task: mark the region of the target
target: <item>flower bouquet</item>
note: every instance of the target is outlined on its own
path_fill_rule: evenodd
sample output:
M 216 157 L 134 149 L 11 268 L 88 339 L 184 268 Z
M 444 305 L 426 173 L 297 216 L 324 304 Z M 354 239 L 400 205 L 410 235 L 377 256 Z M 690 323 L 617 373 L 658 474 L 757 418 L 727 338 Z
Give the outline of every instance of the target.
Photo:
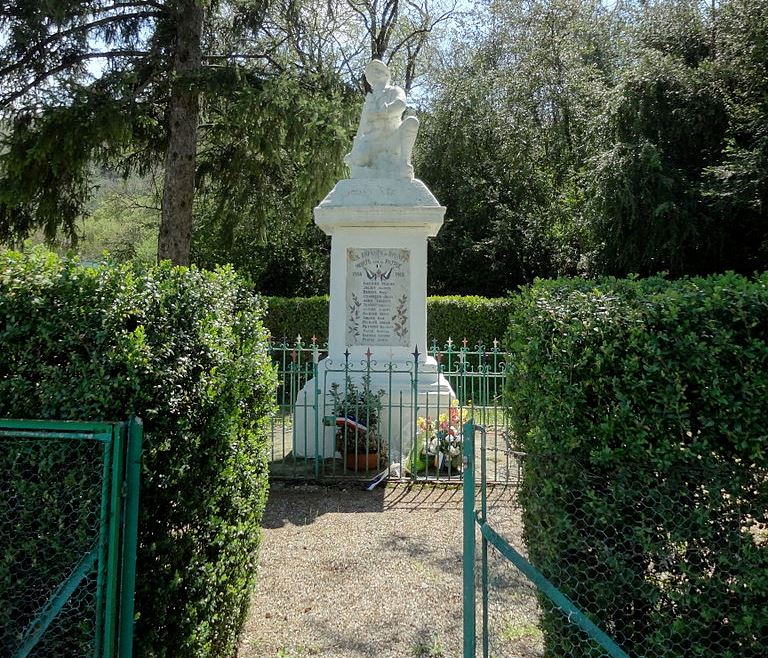
M 407 467 L 413 472 L 446 470 L 450 473 L 457 473 L 461 471 L 462 465 L 462 458 L 463 438 L 461 433 L 462 419 L 457 400 L 453 402 L 446 412 L 442 413 L 435 419 L 428 417 L 419 417 L 417 421 L 418 432 L 406 463 Z

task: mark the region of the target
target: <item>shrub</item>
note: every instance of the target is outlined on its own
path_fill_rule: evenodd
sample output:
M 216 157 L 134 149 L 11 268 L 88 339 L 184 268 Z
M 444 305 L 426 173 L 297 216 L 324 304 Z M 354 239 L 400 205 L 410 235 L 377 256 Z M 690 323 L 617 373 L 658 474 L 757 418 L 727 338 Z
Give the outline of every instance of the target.
M 319 344 L 327 344 L 328 336 L 329 300 L 328 295 L 302 298 L 266 297 L 267 310 L 264 320 L 265 325 L 274 339 L 280 341 L 284 340 L 290 343 L 296 340 L 297 335 L 301 335 L 303 342 L 308 343 L 312 336 L 316 337 Z
M 88 268 L 41 251 L 29 257 L 14 253 L 0 255 L 0 416 L 53 419 L 116 420 L 134 413 L 143 418 L 145 427 L 137 576 L 135 654 L 150 657 L 200 657 L 225 658 L 234 654 L 253 584 L 261 518 L 267 491 L 267 415 L 273 403 L 274 374 L 269 361 L 260 304 L 228 269 L 214 273 L 162 265 L 145 272 L 125 266 Z
M 506 332 L 512 303 L 510 298 L 487 298 L 476 296 L 439 296 L 427 298 L 427 334 L 430 341 L 435 340 L 440 347 L 444 346 L 450 337 L 456 343 L 466 338 L 471 342 L 467 346 L 472 349 L 477 345 L 483 345 L 487 348 L 491 348 L 494 339 L 502 340 Z
M 768 415 L 768 274 L 751 281 L 729 273 L 705 279 L 572 281 L 540 282 L 527 289 L 515 302 L 507 343 L 515 369 L 506 391 L 511 420 L 520 447 L 529 453 L 521 492 L 528 549 L 531 561 L 632 656 L 737 656 L 748 658 L 764 655 L 768 621 L 768 542 L 764 532 L 768 502 L 768 461 L 765 420 Z M 541 617 L 548 656 L 593 656 L 561 615 L 552 609 Z
M 479 343 L 489 348 L 495 338 L 501 339 L 506 331 L 511 305 L 510 299 L 490 299 L 473 296 L 468 297 L 451 296 L 447 297 L 428 297 L 427 302 L 427 335 L 431 348 L 433 340 L 440 347 L 444 346 L 448 338 L 452 338 L 456 344 L 465 337 L 471 340 L 470 349 Z M 278 340 L 294 341 L 297 335 L 301 335 L 305 344 L 314 335 L 322 345 L 328 341 L 328 296 L 324 297 L 292 298 L 268 297 L 267 303 L 268 308 L 265 323 L 273 337 Z

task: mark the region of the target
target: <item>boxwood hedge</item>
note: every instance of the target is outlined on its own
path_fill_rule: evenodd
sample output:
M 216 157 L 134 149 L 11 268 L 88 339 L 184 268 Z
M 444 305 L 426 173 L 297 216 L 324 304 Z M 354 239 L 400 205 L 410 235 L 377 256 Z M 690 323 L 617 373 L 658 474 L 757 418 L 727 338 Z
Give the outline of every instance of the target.
M 115 421 L 137 413 L 145 426 L 136 601 L 136 655 L 148 657 L 197 657 L 225 658 L 234 654 L 254 581 L 261 519 L 267 492 L 267 415 L 273 404 L 275 377 L 268 355 L 261 304 L 229 270 L 211 272 L 162 265 L 145 272 L 122 266 L 85 267 L 75 261 L 40 252 L 25 256 L 15 253 L 0 254 L 0 417 Z
M 479 343 L 490 347 L 494 339 L 502 339 L 506 331 L 511 305 L 510 299 L 504 298 L 492 299 L 474 296 L 427 297 L 427 337 L 431 347 L 433 341 L 442 348 L 450 337 L 457 343 L 465 337 L 470 341 L 470 349 Z M 292 341 L 300 334 L 304 340 L 315 336 L 321 344 L 327 342 L 328 322 L 328 296 L 305 298 L 291 298 L 267 297 L 268 309 L 264 322 L 275 339 Z
M 515 370 L 508 385 L 507 402 L 519 446 L 529 453 L 521 491 L 529 559 L 633 656 L 691 656 L 756 658 L 765 655 L 765 639 L 768 635 L 768 429 L 768 274 L 751 280 L 730 274 L 670 282 L 664 279 L 540 282 L 525 290 L 515 302 L 507 340 Z M 597 656 L 561 614 L 545 605 L 543 619 L 547 656 Z

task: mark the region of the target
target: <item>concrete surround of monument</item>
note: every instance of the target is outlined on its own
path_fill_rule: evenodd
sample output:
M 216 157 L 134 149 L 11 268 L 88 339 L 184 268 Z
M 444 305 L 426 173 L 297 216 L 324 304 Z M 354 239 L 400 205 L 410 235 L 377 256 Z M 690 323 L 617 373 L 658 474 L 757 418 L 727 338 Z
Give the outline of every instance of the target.
M 331 239 L 331 264 L 328 357 L 317 364 L 317 377 L 307 382 L 297 396 L 294 420 L 294 455 L 333 457 L 335 453 L 335 427 L 322 426 L 330 385 L 338 382 L 343 388 L 345 375 L 359 383 L 366 370 L 370 371 L 372 390 L 385 389 L 384 406 L 393 405 L 397 413 L 382 414 L 381 434 L 391 442 L 391 461 L 409 449 L 417 416 L 425 416 L 439 407 L 444 409 L 455 396 L 446 379 L 438 374 L 435 360 L 426 355 L 427 238 L 435 236 L 442 225 L 445 210 L 421 181 L 414 179 L 410 158 L 419 122 L 414 116 L 406 116 L 405 93 L 398 87 L 390 86 L 388 68 L 376 59 L 366 67 L 366 76 L 373 90 L 366 97 L 356 138 L 345 161 L 351 168 L 351 177 L 340 181 L 314 210 L 315 222 Z M 418 364 L 414 367 L 414 354 L 418 352 Z M 414 386 L 414 371 L 419 373 Z

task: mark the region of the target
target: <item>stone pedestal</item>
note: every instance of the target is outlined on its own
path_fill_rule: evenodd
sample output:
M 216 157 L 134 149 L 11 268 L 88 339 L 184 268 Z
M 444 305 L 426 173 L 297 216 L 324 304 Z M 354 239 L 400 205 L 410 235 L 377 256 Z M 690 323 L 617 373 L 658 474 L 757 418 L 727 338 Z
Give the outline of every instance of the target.
M 335 427 L 323 427 L 323 418 L 330 410 L 329 390 L 333 383 L 338 383 L 343 391 L 346 377 L 359 384 L 366 372 L 370 373 L 372 390 L 384 389 L 386 393 L 380 428 L 381 435 L 390 442 L 391 459 L 396 460 L 410 449 L 417 416 L 436 416 L 438 409 L 445 410 L 455 396 L 446 379 L 438 374 L 435 360 L 427 356 L 426 307 L 427 239 L 437 234 L 442 224 L 445 210 L 421 181 L 406 177 L 345 179 L 339 182 L 314 212 L 316 224 L 331 237 L 331 265 L 328 357 L 318 363 L 318 376 L 307 383 L 297 397 L 294 419 L 294 454 L 330 458 L 335 454 Z

